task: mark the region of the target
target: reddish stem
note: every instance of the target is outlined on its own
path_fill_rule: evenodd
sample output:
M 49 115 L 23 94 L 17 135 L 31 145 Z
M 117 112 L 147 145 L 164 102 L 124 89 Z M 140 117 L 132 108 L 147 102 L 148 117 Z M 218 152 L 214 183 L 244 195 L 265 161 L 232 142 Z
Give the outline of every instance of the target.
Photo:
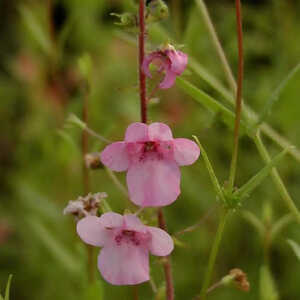
M 89 173 L 87 168 L 85 165 L 84 161 L 85 156 L 88 152 L 88 138 L 89 138 L 87 130 L 83 130 L 82 133 L 82 145 L 83 165 L 83 182 L 84 194 L 88 194 L 90 190 L 89 183 Z M 88 125 L 88 93 L 86 85 L 83 89 L 84 89 L 84 96 L 83 103 L 82 118 L 83 122 Z
M 145 25 L 145 0 L 140 0 L 139 11 L 139 24 L 140 28 L 139 39 L 139 76 L 140 90 L 141 112 L 141 120 L 143 123 L 147 123 L 147 108 L 146 89 L 146 76 L 143 71 L 142 69 L 142 65 L 144 60 L 145 54 L 145 36 L 146 32 Z
M 139 296 L 138 285 L 134 286 L 133 287 L 133 300 L 139 300 Z
M 84 194 L 86 195 L 89 193 L 90 189 L 90 185 L 89 172 L 85 164 L 85 159 L 84 161 L 85 156 L 88 152 L 88 145 L 89 135 L 87 131 L 83 129 L 82 134 L 82 148 L 83 164 L 82 168 L 83 174 L 83 184 Z M 88 271 L 89 281 L 90 283 L 94 282 L 95 278 L 94 259 L 94 250 L 92 246 L 88 245 L 87 244 L 88 266 Z M 83 88 L 84 92 L 83 106 L 82 113 L 82 119 L 84 123 L 88 125 L 88 87 L 86 84 Z
M 238 154 L 239 134 L 241 117 L 242 105 L 242 98 L 243 76 L 244 69 L 243 50 L 243 38 L 242 23 L 241 2 L 240 0 L 236 0 L 236 13 L 237 27 L 238 49 L 238 56 L 239 60 L 238 69 L 237 92 L 236 97 L 236 108 L 235 112 L 236 118 L 235 117 L 234 138 L 234 147 L 232 157 L 230 174 L 229 183 L 231 188 L 233 188 L 235 179 L 237 160 Z
M 164 270 L 166 281 L 166 296 L 167 300 L 174 300 L 174 288 L 173 281 L 172 270 L 171 261 L 169 256 L 168 255 L 165 259 L 164 266 Z M 166 223 L 162 209 L 163 208 L 159 208 L 158 211 L 158 217 L 159 227 L 165 231 L 167 231 Z

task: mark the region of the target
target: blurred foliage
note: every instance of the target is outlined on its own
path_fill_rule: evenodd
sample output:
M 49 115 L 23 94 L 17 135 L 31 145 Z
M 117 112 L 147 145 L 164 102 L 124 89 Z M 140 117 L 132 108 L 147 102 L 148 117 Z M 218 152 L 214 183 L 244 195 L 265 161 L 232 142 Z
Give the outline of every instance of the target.
M 67 299 L 132 299 L 132 288 L 110 286 L 101 279 L 93 286 L 88 286 L 86 272 L 86 249 L 75 234 L 75 222 L 61 213 L 67 202 L 83 193 L 81 173 L 82 165 L 80 146 L 80 129 L 65 127 L 65 120 L 71 112 L 81 117 L 83 97 L 81 72 L 78 67 L 78 59 L 88 52 L 92 62 L 92 76 L 89 101 L 89 126 L 103 136 L 113 140 L 121 139 L 128 124 L 139 119 L 139 101 L 137 91 L 137 48 L 120 37 L 114 18 L 110 14 L 133 10 L 130 0 L 0 0 L 0 115 L 1 119 L 0 160 L 0 282 L 3 287 L 9 274 L 15 274 L 10 299 L 34 300 Z M 244 96 L 248 104 L 259 112 L 288 73 L 299 63 L 300 2 L 295 0 L 259 1 L 249 0 L 244 2 L 245 60 L 245 85 Z M 300 265 L 286 242 L 286 238 L 300 242 L 300 226 L 291 223 L 272 241 L 268 262 L 264 257 L 265 250 L 255 228 L 238 212 L 230 217 L 214 273 L 214 282 L 226 275 L 230 269 L 238 267 L 247 273 L 252 289 L 246 294 L 230 288 L 215 290 L 209 299 L 266 299 L 261 293 L 260 285 L 269 285 L 271 294 L 274 287 L 282 300 L 297 300 L 300 292 L 295 276 L 300 273 Z M 219 178 L 224 180 L 228 174 L 232 144 L 232 134 L 218 116 L 208 111 L 175 88 L 159 92 L 160 101 L 149 106 L 149 119 L 164 121 L 173 127 L 175 136 L 189 137 L 196 135 L 204 146 Z M 165 35 L 156 24 L 149 29 L 149 40 L 154 41 L 153 48 L 169 39 L 184 45 L 183 49 L 225 83 L 224 75 L 210 39 L 199 13 L 191 0 L 173 0 L 169 3 L 171 18 L 161 22 Z M 172 255 L 177 299 L 192 299 L 200 290 L 208 256 L 216 228 L 217 217 L 214 212 L 195 232 L 187 233 L 179 238 L 185 247 L 177 247 Z M 173 233 L 197 222 L 215 203 L 215 194 L 202 159 L 194 165 L 182 170 L 182 194 L 176 203 L 165 209 L 170 233 Z M 300 148 L 299 101 L 300 72 L 298 72 L 281 92 L 268 120 L 276 129 Z M 233 70 L 237 70 L 237 56 L 234 1 L 217 1 L 206 1 Z M 272 217 L 279 220 L 287 211 L 271 181 L 267 179 L 243 204 L 243 209 L 248 210 L 263 223 L 263 203 L 271 203 Z M 242 137 L 238 168 L 238 186 L 242 185 L 264 166 L 250 138 Z M 126 206 L 125 198 L 115 187 L 105 170 L 91 171 L 92 192 L 104 191 L 109 194 L 108 203 L 115 211 L 122 212 Z M 279 167 L 282 176 L 299 208 L 300 166 L 290 157 L 286 157 Z M 162 290 L 163 275 L 160 261 L 152 259 L 152 273 L 157 286 Z M 184 77 L 215 97 L 220 97 L 200 79 L 188 73 Z M 139 287 L 141 299 L 153 299 L 150 285 L 146 283 Z M 90 151 L 100 151 L 104 144 L 90 137 Z M 267 147 L 275 154 L 280 149 L 268 142 Z M 124 183 L 124 174 L 117 175 Z

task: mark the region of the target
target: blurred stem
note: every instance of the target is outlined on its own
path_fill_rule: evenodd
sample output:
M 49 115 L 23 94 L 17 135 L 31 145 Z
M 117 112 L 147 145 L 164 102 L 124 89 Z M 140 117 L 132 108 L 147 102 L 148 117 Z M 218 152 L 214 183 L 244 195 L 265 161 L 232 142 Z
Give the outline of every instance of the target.
M 172 272 L 172 268 L 171 263 L 170 256 L 168 256 L 163 259 L 165 259 L 164 264 L 164 270 L 166 282 L 166 299 L 169 300 L 174 300 L 174 289 Z M 158 219 L 159 227 L 165 231 L 167 232 L 167 229 L 165 220 L 162 208 L 158 208 Z
M 53 44 L 54 46 L 56 42 L 55 35 L 55 30 L 53 20 L 53 0 L 47 0 L 46 5 L 47 5 L 48 23 L 49 32 L 50 38 Z
M 181 0 L 172 0 L 172 18 L 174 22 L 174 26 L 175 28 L 177 41 L 180 41 L 181 35 L 181 19 L 182 21 L 181 15 L 182 11 L 181 6 Z
M 213 43 L 221 62 L 221 64 L 223 68 L 229 85 L 233 93 L 235 93 L 237 86 L 231 69 L 220 41 L 219 39 L 213 23 L 210 16 L 207 8 L 205 4 L 204 0 L 196 0 L 196 4 L 197 4 L 203 17 L 203 19 L 208 30 L 211 36 Z
M 276 168 L 274 167 L 271 173 L 271 176 L 274 183 L 281 197 L 285 202 L 287 206 L 291 212 L 295 216 L 296 220 L 300 223 L 300 213 L 298 209 L 294 203 L 281 178 Z M 254 141 L 260 154 L 262 158 L 266 163 L 270 163 L 271 159 L 267 150 L 260 136 L 260 132 L 256 132 L 258 133 L 254 136 Z
M 215 290 L 216 289 L 222 286 L 223 284 L 222 280 L 219 281 L 215 283 L 207 289 L 206 295 L 207 294 L 208 294 Z M 199 295 L 194 298 L 192 299 L 195 300 L 202 300 L 200 295 Z
M 139 296 L 138 285 L 136 285 L 132 287 L 133 291 L 133 300 L 139 300 Z
M 105 167 L 105 169 L 108 175 L 115 185 L 122 193 L 126 198 L 130 198 L 129 197 L 127 190 L 123 184 L 122 184 L 114 173 L 114 172 L 109 169 L 110 168 Z
M 146 32 L 145 23 L 145 0 L 140 0 L 139 5 L 139 25 L 140 29 L 139 38 L 139 82 L 140 90 L 141 112 L 141 120 L 143 123 L 147 123 L 147 108 L 146 89 L 146 77 L 142 69 L 142 65 L 144 60 L 145 54 L 145 36 Z
M 234 131 L 234 145 L 230 169 L 229 182 L 229 187 L 232 191 L 234 184 L 236 173 L 237 160 L 238 156 L 239 136 L 240 124 L 241 120 L 242 104 L 242 98 L 243 76 L 244 69 L 243 52 L 243 42 L 242 19 L 241 4 L 240 0 L 236 0 L 236 14 L 237 26 L 238 48 L 238 56 L 239 60 L 238 67 L 238 80 L 236 98 L 235 122 Z
M 195 224 L 177 232 L 173 234 L 174 237 L 177 236 L 190 232 L 192 232 L 199 228 L 212 214 L 216 209 L 217 206 L 215 205 L 208 210 L 204 216 L 202 216 L 200 220 Z
M 88 153 L 88 140 L 89 136 L 87 131 L 83 129 L 82 134 L 82 154 L 83 158 L 82 162 L 83 182 L 83 187 L 85 196 L 89 193 L 90 189 L 90 181 L 88 168 L 86 166 L 84 162 L 85 155 Z M 87 247 L 88 262 L 88 266 L 87 267 L 88 271 L 89 283 L 93 283 L 95 278 L 94 257 L 94 249 L 89 244 Z M 88 126 L 88 109 L 89 87 L 87 81 L 86 83 L 83 87 L 83 100 L 82 119 L 84 123 Z
M 218 228 L 214 242 L 210 255 L 208 265 L 204 279 L 203 285 L 201 290 L 200 295 L 201 300 L 205 300 L 206 298 L 208 288 L 210 284 L 211 279 L 213 270 L 217 256 L 222 238 L 223 233 L 226 222 L 228 211 L 222 208 L 220 219 L 219 223 Z

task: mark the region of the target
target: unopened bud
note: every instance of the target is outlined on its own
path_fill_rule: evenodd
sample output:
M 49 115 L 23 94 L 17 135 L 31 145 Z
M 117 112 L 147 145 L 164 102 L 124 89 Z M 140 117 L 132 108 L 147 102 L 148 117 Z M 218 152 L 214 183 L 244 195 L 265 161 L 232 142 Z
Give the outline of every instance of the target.
M 94 152 L 92 153 L 87 153 L 84 158 L 85 163 L 86 167 L 86 168 L 91 169 L 98 169 L 103 168 L 103 165 L 100 158 L 100 153 L 98 152 Z
M 153 0 L 149 2 L 147 6 L 147 10 L 146 21 L 149 23 L 151 23 L 163 20 L 164 19 L 168 18 L 169 15 L 169 11 L 168 7 L 163 0 Z

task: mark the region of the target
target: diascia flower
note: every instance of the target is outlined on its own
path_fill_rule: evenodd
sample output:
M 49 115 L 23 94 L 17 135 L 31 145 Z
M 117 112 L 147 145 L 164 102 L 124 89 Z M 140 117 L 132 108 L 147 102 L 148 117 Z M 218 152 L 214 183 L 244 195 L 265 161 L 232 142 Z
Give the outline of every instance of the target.
M 133 123 L 127 129 L 125 136 L 125 141 L 112 143 L 105 148 L 101 154 L 101 160 L 104 165 L 115 171 L 127 171 L 127 182 L 130 199 L 136 204 L 143 207 L 155 207 L 168 205 L 175 201 L 180 193 L 180 173 L 179 166 L 189 165 L 195 162 L 199 158 L 200 150 L 196 143 L 190 140 L 182 138 L 173 139 L 172 133 L 169 127 L 162 123 L 153 123 L 149 125 L 142 123 Z
M 99 247 L 103 247 L 98 257 L 98 267 L 104 279 L 114 285 L 135 285 L 149 280 L 149 252 L 154 255 L 159 256 L 168 256 L 172 251 L 174 246 L 172 238 L 164 231 L 155 227 L 146 226 L 133 214 L 122 215 L 112 212 L 108 212 L 99 217 L 93 216 L 89 216 L 80 220 L 77 224 L 77 231 L 81 239 L 88 244 Z
M 158 66 L 158 73 L 165 71 L 165 76 L 163 80 L 159 85 L 159 88 L 164 89 L 168 89 L 174 84 L 176 77 L 182 74 L 186 67 L 188 62 L 188 55 L 180 51 L 175 50 L 173 46 L 169 45 L 164 49 L 155 51 L 146 56 L 143 62 L 142 69 L 147 77 L 152 78 L 152 76 L 149 69 L 149 65 L 152 63 Z

